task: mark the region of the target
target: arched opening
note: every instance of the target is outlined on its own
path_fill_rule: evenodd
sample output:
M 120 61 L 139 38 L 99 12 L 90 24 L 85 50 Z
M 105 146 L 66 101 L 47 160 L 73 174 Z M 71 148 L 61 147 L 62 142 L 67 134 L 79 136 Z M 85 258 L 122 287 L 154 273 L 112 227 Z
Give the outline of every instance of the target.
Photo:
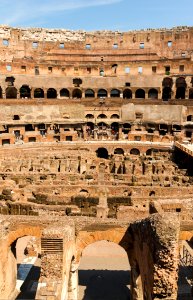
M 113 116 L 112 114 L 110 118 L 113 119 L 119 119 L 121 117 L 117 114 L 113 114 Z
M 71 97 L 70 96 L 69 90 L 64 88 L 60 90 L 60 97 L 67 98 Z
M 130 154 L 133 155 L 140 155 L 140 151 L 136 148 L 134 148 L 130 150 Z
M 14 87 L 7 87 L 6 90 L 6 99 L 17 99 L 17 89 Z
M 123 155 L 124 155 L 124 150 L 121 148 L 117 148 L 114 150 L 114 154 Z
M 129 89 L 125 89 L 123 92 L 123 98 L 126 99 L 132 99 L 132 91 Z
M 152 149 L 148 149 L 146 152 L 147 157 L 148 156 L 152 156 Z
M 158 91 L 155 89 L 150 89 L 148 92 L 148 98 L 151 99 L 158 99 Z
M 36 88 L 34 91 L 34 98 L 44 98 L 44 90 L 40 88 Z
M 97 119 L 106 119 L 108 117 L 104 114 L 99 114 L 101 115 L 98 115 Z
M 116 74 L 117 73 L 117 69 L 118 65 L 117 64 L 113 64 L 112 67 L 112 73 Z
M 85 98 L 94 98 L 95 96 L 95 92 L 91 89 L 87 89 L 85 92 Z
M 2 88 L 0 86 L 0 98 L 2 98 L 3 97 L 2 92 Z
M 163 86 L 162 93 L 162 99 L 165 100 L 171 99 L 172 92 L 172 88 L 173 82 L 172 78 L 166 77 L 165 77 L 162 82 L 162 88 Z
M 100 147 L 102 148 L 98 148 L 96 152 L 98 158 L 101 158 L 108 159 L 109 156 L 108 151 L 106 148 Z
M 40 248 L 40 239 L 36 237 L 32 236 L 24 236 L 17 239 L 11 244 L 10 248 L 13 255 L 15 259 L 16 271 L 17 274 L 16 279 L 16 288 L 20 292 L 16 299 L 34 299 L 37 291 L 38 282 L 40 277 L 40 263 L 41 265 L 40 256 L 41 251 Z M 33 290 L 32 288 L 33 285 Z
M 104 89 L 99 89 L 97 95 L 98 98 L 103 98 L 107 97 L 107 91 Z
M 82 91 L 79 89 L 74 89 L 72 93 L 72 98 L 74 98 L 81 99 L 82 97 Z
M 120 246 L 112 242 L 106 240 L 102 240 L 93 243 L 87 246 L 83 251 L 78 271 L 79 283 L 79 300 L 88 299 L 93 299 L 108 300 L 117 299 L 126 300 L 130 299 L 130 292 L 129 288 L 130 282 L 130 266 L 127 254 L 125 250 Z
M 193 122 L 193 115 L 188 115 L 187 117 L 187 121 Z
M 19 115 L 14 115 L 13 118 L 13 120 L 20 120 L 20 119 Z
M 186 89 L 187 86 L 186 81 L 184 77 L 180 77 L 176 79 L 176 99 L 185 99 L 185 95 Z
M 193 88 L 192 88 L 190 89 L 189 90 L 189 99 L 193 99 Z
M 135 93 L 135 98 L 138 98 L 145 99 L 145 91 L 142 89 L 137 89 Z
M 150 191 L 149 194 L 150 197 L 155 197 L 155 191 Z
M 120 90 L 116 89 L 112 89 L 110 93 L 110 97 L 118 97 L 119 99 L 120 95 Z
M 84 117 L 88 119 L 93 119 L 94 117 L 94 115 L 92 114 L 88 114 Z
M 53 99 L 57 98 L 57 91 L 53 88 L 49 88 L 47 91 L 47 98 L 49 99 Z
M 124 123 L 122 128 L 122 132 L 127 135 L 131 130 L 131 124 L 128 123 Z
M 171 99 L 172 91 L 170 87 L 164 87 L 162 91 L 162 99 L 165 100 Z
M 31 98 L 31 91 L 28 85 L 22 85 L 22 87 L 20 89 L 20 98 Z

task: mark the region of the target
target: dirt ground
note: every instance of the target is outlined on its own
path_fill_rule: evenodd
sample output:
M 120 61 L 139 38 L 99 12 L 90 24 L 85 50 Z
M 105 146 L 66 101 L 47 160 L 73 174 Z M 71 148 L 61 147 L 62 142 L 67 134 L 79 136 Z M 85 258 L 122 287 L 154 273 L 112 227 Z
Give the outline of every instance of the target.
M 130 268 L 127 256 L 125 251 L 119 246 L 113 243 L 105 241 L 101 241 L 93 244 L 89 246 L 84 250 L 79 269 L 79 300 L 129 300 L 130 298 L 129 283 L 130 285 Z

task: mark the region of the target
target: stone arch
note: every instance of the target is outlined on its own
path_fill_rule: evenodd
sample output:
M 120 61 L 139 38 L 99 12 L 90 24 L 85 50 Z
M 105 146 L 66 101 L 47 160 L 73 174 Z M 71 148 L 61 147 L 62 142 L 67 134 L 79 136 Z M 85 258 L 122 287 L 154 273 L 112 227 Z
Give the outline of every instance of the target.
M 0 261 L 0 268 L 1 284 L 3 283 L 5 287 L 1 291 L 1 297 L 4 299 L 12 298 L 10 297 L 16 286 L 17 268 L 17 263 L 15 255 L 16 254 L 15 250 L 15 246 L 18 239 L 23 237 L 26 236 L 34 236 L 40 238 L 42 233 L 42 229 L 41 226 L 31 225 L 28 224 L 24 222 L 19 224 L 15 222 L 12 229 L 8 232 L 3 241 L 3 243 L 0 243 L 1 260 Z M 9 272 L 6 272 L 8 268 Z M 2 286 L 2 284 L 1 286 L 0 284 L 0 289 Z
M 94 115 L 92 114 L 87 114 L 85 117 L 85 118 L 90 119 L 94 119 Z
M 114 154 L 124 155 L 124 150 L 121 148 L 117 148 L 114 150 Z
M 158 90 L 153 88 L 149 90 L 148 93 L 148 98 L 151 99 L 158 99 Z
M 87 89 L 85 92 L 85 98 L 94 98 L 95 96 L 95 94 L 94 90 L 90 89 Z
M 135 98 L 138 98 L 145 99 L 145 91 L 142 89 L 137 89 L 135 93 Z
M 120 90 L 116 89 L 112 89 L 110 93 L 110 97 L 116 97 L 120 98 L 120 94 L 121 94 Z
M 133 148 L 130 150 L 130 154 L 133 155 L 140 155 L 140 153 L 139 149 L 135 148 Z
M 152 154 L 152 149 L 148 149 L 146 152 L 147 157 L 148 156 L 151 156 Z
M 97 119 L 106 119 L 108 117 L 104 114 L 99 114 L 97 117 Z
M 129 242 L 131 238 L 127 230 L 127 228 L 115 228 L 117 229 L 116 231 L 114 227 L 110 229 L 99 231 L 98 230 L 89 232 L 85 231 L 80 231 L 77 237 L 76 242 L 76 257 L 75 259 L 77 263 L 79 262 L 83 251 L 87 246 L 94 243 L 98 241 L 102 241 L 104 240 L 112 242 L 121 246 L 127 252 L 128 252 Z
M 53 99 L 57 98 L 57 93 L 56 89 L 52 88 L 49 88 L 47 91 L 47 98 L 49 99 Z
M 162 99 L 165 100 L 171 99 L 172 91 L 173 82 L 172 78 L 168 77 L 165 77 L 162 82 L 162 88 L 163 86 L 162 93 Z
M 176 79 L 176 99 L 185 99 L 185 94 L 187 85 L 186 81 L 184 77 L 180 77 Z
M 31 91 L 29 86 L 27 85 L 22 85 L 22 87 L 20 89 L 20 98 L 31 98 Z
M 97 97 L 99 98 L 103 98 L 107 97 L 108 93 L 107 95 L 107 90 L 103 89 L 99 89 L 97 93 Z
M 60 90 L 60 97 L 69 98 L 70 97 L 70 93 L 68 89 L 64 88 Z
M 44 90 L 40 88 L 36 88 L 34 91 L 34 98 L 44 98 Z
M 132 93 L 131 89 L 125 89 L 123 92 L 123 98 L 126 99 L 132 99 Z
M 17 229 L 16 227 L 15 230 L 8 233 L 7 240 L 7 247 L 8 247 L 15 241 L 19 238 L 26 236 L 30 236 L 41 237 L 42 232 L 42 228 L 40 226 L 36 226 L 30 225 L 32 226 L 25 224 L 20 224 Z
M 172 91 L 171 87 L 164 87 L 162 91 L 162 99 L 165 100 L 171 99 Z
M 14 87 L 7 87 L 6 90 L 6 99 L 17 99 L 17 89 Z
M 113 116 L 112 114 L 110 118 L 113 119 L 120 119 L 120 116 L 117 114 L 113 114 Z
M 96 151 L 97 157 L 101 158 L 108 159 L 109 155 L 108 150 L 106 148 L 102 147 L 98 148 Z
M 79 89 L 74 89 L 72 93 L 72 98 L 74 98 L 81 99 L 82 97 L 82 91 Z

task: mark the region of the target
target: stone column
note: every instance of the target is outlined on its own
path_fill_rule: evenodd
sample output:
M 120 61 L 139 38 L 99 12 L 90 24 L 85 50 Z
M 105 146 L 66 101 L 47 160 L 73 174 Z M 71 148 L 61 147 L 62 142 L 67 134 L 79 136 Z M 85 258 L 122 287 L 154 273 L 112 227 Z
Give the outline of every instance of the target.
M 72 263 L 70 273 L 69 283 L 68 292 L 68 300 L 78 300 L 78 264 Z

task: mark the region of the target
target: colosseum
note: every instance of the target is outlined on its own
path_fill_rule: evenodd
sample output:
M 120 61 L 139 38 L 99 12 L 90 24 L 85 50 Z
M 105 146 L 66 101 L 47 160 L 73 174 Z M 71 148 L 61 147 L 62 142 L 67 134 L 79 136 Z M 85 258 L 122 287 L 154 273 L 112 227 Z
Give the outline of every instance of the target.
M 36 28 L 26 29 L 0 26 L 0 211 L 0 299 L 77 300 L 178 300 L 192 300 L 193 286 L 193 27 L 177 27 L 170 29 L 153 29 L 125 32 L 99 31 L 91 32 Z M 106 244 L 108 254 L 103 260 L 120 263 L 123 254 L 111 255 L 111 244 L 124 251 L 128 264 L 124 263 L 120 271 L 100 270 L 99 276 L 93 269 L 80 269 L 81 261 L 93 251 L 97 251 L 97 259 L 101 258 L 98 252 Z M 108 296 L 103 291 L 107 273 L 114 276 Z M 115 291 L 117 282 L 124 274 L 125 278 L 121 285 L 122 291 Z M 90 283 L 85 279 L 87 274 L 91 274 Z M 88 250 L 93 245 L 98 243 L 98 247 Z M 81 284 L 86 290 L 81 290 Z

